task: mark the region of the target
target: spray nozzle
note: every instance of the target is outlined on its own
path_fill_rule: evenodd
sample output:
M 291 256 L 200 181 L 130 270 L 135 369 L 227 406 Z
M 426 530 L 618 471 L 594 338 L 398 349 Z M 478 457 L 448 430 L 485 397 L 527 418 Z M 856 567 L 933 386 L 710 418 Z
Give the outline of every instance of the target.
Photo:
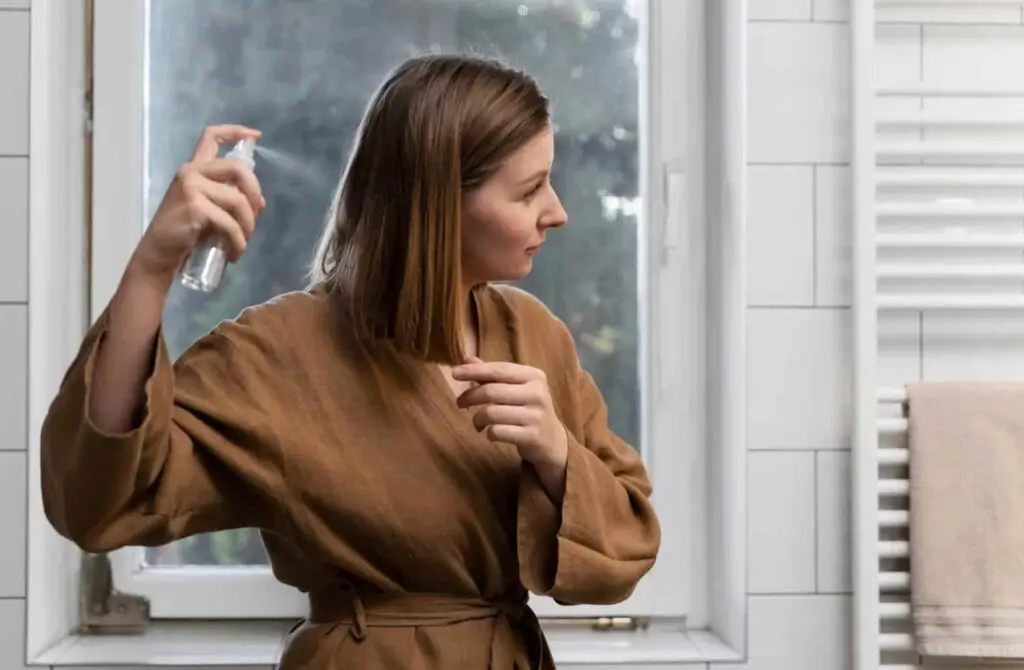
M 255 157 L 256 139 L 247 138 L 237 142 L 228 153 L 226 157 L 240 160 L 244 162 L 251 168 L 255 167 Z

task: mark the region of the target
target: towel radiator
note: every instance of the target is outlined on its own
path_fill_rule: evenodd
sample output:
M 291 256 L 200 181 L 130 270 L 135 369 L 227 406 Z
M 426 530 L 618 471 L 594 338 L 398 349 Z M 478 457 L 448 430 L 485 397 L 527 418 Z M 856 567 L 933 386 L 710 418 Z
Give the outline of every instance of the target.
M 884 87 L 874 80 L 877 27 L 898 11 L 898 23 L 929 23 L 929 10 L 952 7 L 1019 7 L 1024 23 L 1024 0 L 852 0 L 852 105 L 854 388 L 853 452 L 851 474 L 854 601 L 854 670 L 910 670 L 920 667 L 910 624 L 909 519 L 909 458 L 903 385 L 887 387 L 879 383 L 879 321 L 895 311 L 917 315 L 920 324 L 928 312 L 941 311 L 961 315 L 1024 310 L 1024 202 L 990 202 L 983 198 L 948 197 L 951 192 L 996 190 L 1024 192 L 1024 88 L 945 84 L 925 72 L 927 81 Z M 916 105 L 892 106 L 892 98 L 915 101 Z

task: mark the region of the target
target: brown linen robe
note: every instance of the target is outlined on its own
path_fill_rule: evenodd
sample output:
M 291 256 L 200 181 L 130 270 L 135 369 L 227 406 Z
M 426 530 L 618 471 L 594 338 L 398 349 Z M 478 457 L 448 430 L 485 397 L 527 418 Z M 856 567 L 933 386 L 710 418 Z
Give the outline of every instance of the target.
M 160 336 L 137 427 L 124 435 L 102 434 L 87 418 L 92 370 L 107 327 L 105 313 L 89 330 L 46 417 L 42 432 L 42 485 L 45 511 L 54 528 L 84 549 L 98 553 L 126 546 L 158 546 L 192 534 L 244 527 L 260 528 L 277 579 L 310 594 L 310 616 L 291 633 L 281 661 L 281 670 L 325 670 L 329 668 L 492 670 L 554 667 L 536 619 L 525 603 L 527 590 L 571 604 L 609 604 L 626 598 L 653 564 L 660 542 L 660 526 L 649 501 L 652 486 L 637 454 L 608 429 L 605 405 L 590 376 L 580 368 L 570 332 L 538 299 L 508 286 L 485 286 L 473 292 L 480 322 L 480 357 L 487 361 L 513 361 L 545 371 L 556 411 L 570 435 L 565 495 L 560 511 L 550 502 L 533 470 L 510 445 L 492 442 L 474 429 L 469 411 L 459 409 L 439 367 L 391 353 L 372 355 L 352 342 L 321 289 L 290 293 L 245 311 L 197 341 L 173 366 Z

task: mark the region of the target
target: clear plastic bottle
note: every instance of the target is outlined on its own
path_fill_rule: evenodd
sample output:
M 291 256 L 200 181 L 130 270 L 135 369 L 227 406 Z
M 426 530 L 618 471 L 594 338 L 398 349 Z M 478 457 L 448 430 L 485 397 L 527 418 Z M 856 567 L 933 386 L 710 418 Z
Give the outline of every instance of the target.
M 227 265 L 227 257 L 222 245 L 223 243 L 216 234 L 209 234 L 191 253 L 180 273 L 180 281 L 186 288 L 210 294 L 219 287 Z M 255 166 L 254 152 L 256 144 L 254 139 L 243 139 L 236 143 L 225 157 L 241 160 L 251 168 Z

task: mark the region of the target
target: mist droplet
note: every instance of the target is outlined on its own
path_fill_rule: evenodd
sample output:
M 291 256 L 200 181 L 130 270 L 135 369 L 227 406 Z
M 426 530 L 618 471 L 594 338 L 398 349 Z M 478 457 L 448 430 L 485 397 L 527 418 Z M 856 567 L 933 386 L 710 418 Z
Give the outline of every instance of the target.
M 290 176 L 312 185 L 320 187 L 331 187 L 330 179 L 321 171 L 309 163 L 293 155 L 258 143 L 255 148 L 256 154 L 269 164 L 278 170 Z

